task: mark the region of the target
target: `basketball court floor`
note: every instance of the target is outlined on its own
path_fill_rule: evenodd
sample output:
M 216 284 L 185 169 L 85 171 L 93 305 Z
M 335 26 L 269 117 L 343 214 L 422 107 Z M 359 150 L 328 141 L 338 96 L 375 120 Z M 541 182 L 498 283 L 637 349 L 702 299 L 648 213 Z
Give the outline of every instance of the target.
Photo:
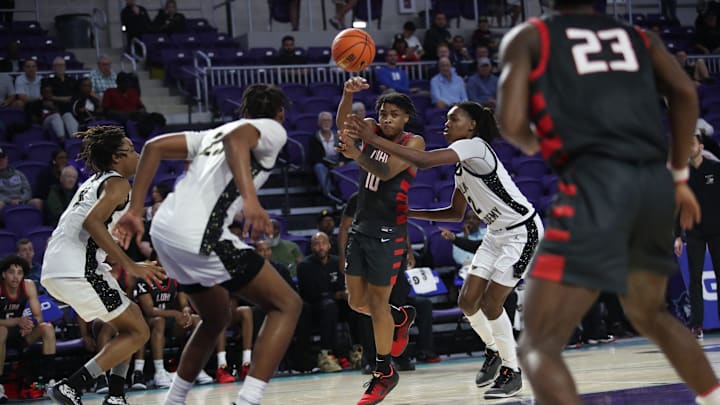
M 632 338 L 605 345 L 564 351 L 564 355 L 575 377 L 579 389 L 586 404 L 694 404 L 694 396 L 686 387 L 657 348 L 643 338 Z M 459 405 L 482 404 L 533 404 L 531 390 L 526 380 L 520 396 L 509 399 L 488 401 L 483 399 L 483 390 L 474 386 L 474 377 L 483 360 L 479 352 L 473 357 L 455 355 L 436 364 L 418 364 L 416 371 L 401 372 L 400 383 L 382 404 L 392 405 L 449 404 Z M 266 391 L 263 405 L 316 404 L 332 405 L 355 404 L 364 390 L 363 385 L 369 378 L 358 371 L 346 371 L 332 374 L 315 374 L 273 378 Z M 219 385 L 195 386 L 190 393 L 187 404 L 215 404 L 230 405 L 237 395 L 240 384 Z M 129 393 L 128 400 L 131 404 L 153 405 L 162 403 L 165 390 L 150 390 Z M 706 335 L 702 344 L 717 372 L 720 372 L 720 335 Z M 85 404 L 100 405 L 103 397 L 95 394 L 87 394 L 83 399 Z

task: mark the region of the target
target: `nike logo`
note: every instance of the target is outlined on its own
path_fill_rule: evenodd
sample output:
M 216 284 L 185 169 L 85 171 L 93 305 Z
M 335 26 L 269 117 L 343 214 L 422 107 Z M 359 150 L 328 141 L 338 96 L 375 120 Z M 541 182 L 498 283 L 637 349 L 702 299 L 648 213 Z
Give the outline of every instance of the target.
M 385 243 L 390 241 L 390 239 L 388 238 L 382 238 L 380 239 L 381 243 Z

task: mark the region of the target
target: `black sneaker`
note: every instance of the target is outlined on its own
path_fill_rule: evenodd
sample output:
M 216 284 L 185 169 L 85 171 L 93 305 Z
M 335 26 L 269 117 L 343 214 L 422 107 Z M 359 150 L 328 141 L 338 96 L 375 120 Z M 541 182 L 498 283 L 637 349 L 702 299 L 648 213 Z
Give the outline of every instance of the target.
M 498 375 L 502 362 L 497 351 L 494 351 L 486 348 L 485 353 L 486 358 L 481 368 L 476 375 L 476 387 L 483 387 L 492 383 Z
M 104 374 L 97 378 L 96 383 L 95 392 L 99 394 L 104 394 L 108 392 L 109 390 L 108 381 L 107 376 Z
M 131 379 L 131 383 L 130 385 L 132 390 L 145 390 L 147 389 L 147 385 L 146 385 L 143 373 L 139 370 L 135 370 L 132 375 Z
M 373 375 L 372 379 L 365 384 L 368 388 L 357 404 L 358 405 L 373 405 L 382 401 L 392 390 L 397 384 L 399 380 L 399 376 L 395 369 L 391 367 L 391 373 L 388 375 L 384 375 L 376 371 Z
M 128 403 L 125 397 L 123 396 L 106 396 L 103 402 L 102 401 L 102 405 L 128 405 Z
M 48 392 L 52 400 L 64 405 L 82 405 L 81 393 L 77 391 L 69 385 L 67 379 L 63 379 L 52 387 L 52 389 Z
M 502 366 L 499 376 L 495 379 L 495 383 L 489 390 L 485 392 L 484 397 L 486 399 L 506 398 L 514 396 L 518 394 L 522 387 L 522 379 L 520 370 L 514 371 L 508 367 Z

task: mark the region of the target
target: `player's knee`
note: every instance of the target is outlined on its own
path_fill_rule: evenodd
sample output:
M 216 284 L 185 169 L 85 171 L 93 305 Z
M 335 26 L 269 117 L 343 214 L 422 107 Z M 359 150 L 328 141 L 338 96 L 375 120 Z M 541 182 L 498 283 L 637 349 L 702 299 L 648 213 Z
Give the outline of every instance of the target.
M 160 333 L 160 334 L 164 333 L 166 323 L 164 318 L 160 317 L 153 317 L 148 321 L 152 334 Z
M 478 299 L 468 294 L 461 293 L 458 299 L 458 307 L 462 310 L 464 314 L 468 315 L 472 315 L 482 308 L 480 308 L 480 304 Z
M 488 320 L 494 320 L 498 318 L 502 314 L 503 310 L 503 304 L 494 300 L 489 299 L 486 294 L 483 298 L 480 303 L 480 308 L 483 312 Z
M 348 305 L 355 311 L 361 313 L 367 313 L 369 309 L 368 306 L 366 298 L 358 294 L 356 294 L 348 293 Z
M 40 329 L 42 338 L 44 342 L 55 342 L 56 339 L 55 332 L 53 325 L 49 323 L 43 323 L 39 324 L 38 327 Z

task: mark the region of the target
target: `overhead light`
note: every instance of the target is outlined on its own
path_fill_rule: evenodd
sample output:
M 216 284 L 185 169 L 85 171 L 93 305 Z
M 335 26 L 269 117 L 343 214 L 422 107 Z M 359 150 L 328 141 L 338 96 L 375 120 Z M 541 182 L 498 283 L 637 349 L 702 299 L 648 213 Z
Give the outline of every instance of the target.
M 355 28 L 364 29 L 367 27 L 367 22 L 363 21 L 354 21 L 352 25 L 354 29 Z

